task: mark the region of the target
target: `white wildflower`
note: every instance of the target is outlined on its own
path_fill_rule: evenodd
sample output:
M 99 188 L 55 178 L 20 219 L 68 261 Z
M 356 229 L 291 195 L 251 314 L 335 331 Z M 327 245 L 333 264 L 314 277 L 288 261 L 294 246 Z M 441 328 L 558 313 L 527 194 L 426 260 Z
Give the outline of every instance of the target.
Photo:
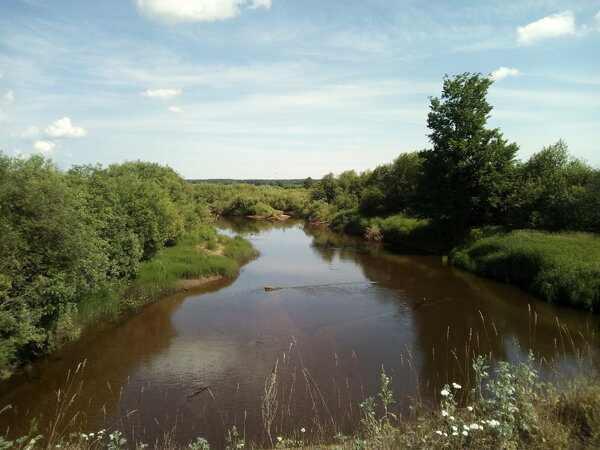
M 443 411 L 442 409 L 441 414 L 443 417 L 447 417 L 448 416 L 448 412 L 444 410 Z
M 303 427 L 299 430 L 303 433 L 307 432 L 306 431 L 304 427 Z
M 451 415 L 450 417 L 449 415 L 449 419 L 452 421 L 456 420 L 455 419 L 455 417 Z
M 464 436 L 468 436 L 468 432 L 465 430 L 466 431 L 462 431 L 462 435 Z
M 461 389 L 462 387 L 462 386 L 454 382 L 453 381 L 452 385 L 454 389 Z
M 448 437 L 448 435 L 445 431 L 443 434 L 444 437 Z
M 473 423 L 468 427 L 472 430 L 476 430 L 480 428 L 480 427 L 477 423 Z
M 279 436 L 278 435 L 277 439 L 280 443 L 281 442 L 283 438 Z
M 457 427 L 453 425 L 452 427 L 451 427 L 454 432 L 458 431 L 458 428 Z
M 437 434 L 441 436 L 443 434 L 442 431 L 438 430 L 437 429 L 436 434 Z
M 490 427 L 494 428 L 500 425 L 500 422 L 494 419 L 492 419 L 487 422 Z
M 452 436 L 457 436 L 460 434 L 456 431 L 455 430 L 452 434 Z
M 443 389 L 441 392 L 441 395 L 445 397 L 449 395 L 450 393 L 447 389 Z
M 473 411 L 473 407 L 472 406 L 468 406 L 467 409 L 470 413 L 471 412 Z

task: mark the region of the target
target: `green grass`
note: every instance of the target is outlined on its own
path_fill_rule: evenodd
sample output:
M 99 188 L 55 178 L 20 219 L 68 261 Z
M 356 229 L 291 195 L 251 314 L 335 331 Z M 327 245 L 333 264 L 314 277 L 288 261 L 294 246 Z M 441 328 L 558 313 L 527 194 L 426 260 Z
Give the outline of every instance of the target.
M 554 233 L 526 230 L 518 230 L 507 233 L 500 233 L 485 237 L 472 239 L 469 243 L 455 249 L 451 259 L 453 264 L 484 276 L 519 285 L 548 301 L 586 309 L 598 309 L 600 305 L 600 236 L 592 234 L 567 232 Z
M 194 279 L 217 275 L 227 277 L 234 276 L 239 270 L 241 264 L 256 256 L 257 252 L 248 241 L 238 236 L 233 238 L 218 235 L 213 226 L 203 226 L 184 236 L 176 245 L 163 248 L 155 258 L 140 263 L 136 278 L 129 282 L 118 285 L 104 285 L 78 305 L 78 324 L 84 327 L 98 317 L 114 319 L 127 310 L 133 310 L 142 305 L 179 290 L 179 280 Z
M 211 228 L 203 228 L 193 233 L 188 234 L 174 246 L 165 248 L 152 260 L 141 263 L 137 277 L 133 280 L 129 295 L 135 298 L 147 298 L 151 299 L 174 292 L 180 280 L 200 278 L 215 275 L 230 277 L 237 273 L 241 264 L 257 254 L 249 242 L 238 236 L 232 238 L 224 236 L 217 236 L 215 231 Z M 216 250 L 222 245 L 221 255 L 206 250 Z
M 371 240 L 381 240 L 389 243 L 410 246 L 435 253 L 445 253 L 449 246 L 448 239 L 440 228 L 433 225 L 429 220 L 409 217 L 401 214 L 385 217 L 364 217 L 356 209 L 339 212 L 334 218 L 331 225 L 334 229 L 352 234 L 359 235 Z
M 261 202 L 257 202 L 249 206 L 244 213 L 244 215 L 252 215 L 268 217 L 275 217 L 280 216 L 284 212 L 277 210 L 270 206 L 266 204 Z
M 116 314 L 121 309 L 120 298 L 120 294 L 118 289 L 107 284 L 102 286 L 91 295 L 82 301 L 78 306 L 79 321 L 85 324 L 89 323 L 97 317 L 100 316 L 108 316 Z

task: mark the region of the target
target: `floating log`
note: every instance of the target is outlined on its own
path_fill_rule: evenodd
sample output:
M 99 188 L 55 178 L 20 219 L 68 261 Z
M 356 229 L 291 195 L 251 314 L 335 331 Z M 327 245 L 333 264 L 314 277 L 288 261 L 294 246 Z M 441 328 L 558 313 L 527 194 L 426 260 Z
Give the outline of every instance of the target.
M 265 291 L 273 291 L 282 289 L 281 287 L 273 286 L 265 286 Z
M 193 398 L 203 392 L 209 388 L 209 386 L 204 386 L 199 389 L 187 395 L 187 398 Z

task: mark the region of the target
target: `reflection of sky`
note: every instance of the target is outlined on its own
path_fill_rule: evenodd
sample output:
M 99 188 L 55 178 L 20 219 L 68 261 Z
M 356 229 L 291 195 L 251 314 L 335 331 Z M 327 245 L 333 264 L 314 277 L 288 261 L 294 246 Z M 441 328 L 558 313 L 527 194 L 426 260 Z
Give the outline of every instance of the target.
M 379 376 L 382 366 L 392 378 L 392 389 L 405 410 L 410 396 L 428 402 L 433 400 L 436 386 L 452 380 L 463 384 L 468 376 L 472 352 L 493 353 L 513 362 L 524 361 L 530 341 L 536 341 L 536 358 L 550 360 L 563 373 L 572 373 L 574 359 L 571 347 L 557 348 L 553 341 L 561 342 L 555 316 L 569 329 L 596 329 L 599 319 L 594 315 L 553 307 L 537 300 L 513 287 L 482 279 L 443 265 L 437 256 L 390 254 L 375 247 L 371 253 L 350 237 L 295 225 L 289 228 L 277 227 L 250 238 L 262 255 L 244 266 L 238 278 L 218 290 L 156 302 L 109 333 L 99 334 L 80 354 L 90 357 L 90 379 L 83 398 L 92 398 L 97 411 L 105 401 L 109 425 L 121 422 L 128 411 L 136 411 L 126 422 L 127 427 L 145 431 L 152 440 L 177 423 L 177 438 L 184 442 L 198 435 L 222 440 L 224 423 L 238 426 L 245 410 L 248 414 L 245 422 L 248 440 L 260 439 L 260 403 L 265 381 L 277 360 L 282 364 L 291 342 L 296 342 L 301 360 L 329 403 L 332 413 L 348 419 L 349 406 L 356 408 L 363 395 L 373 395 L 379 390 Z M 312 412 L 307 398 L 298 398 L 293 413 L 299 423 L 309 424 Z M 43 387 L 61 385 L 41 383 L 27 388 L 24 394 L 41 399 Z M 347 386 L 345 406 L 335 406 L 339 386 Z M 53 376 L 63 380 L 70 366 L 65 363 Z M 296 286 L 266 293 L 264 285 Z M 211 390 L 188 399 L 188 395 L 207 385 Z M 300 364 L 298 357 L 290 366 L 288 354 L 288 372 Z M 105 394 L 107 380 L 116 394 Z M 297 396 L 307 395 L 299 384 Z M 584 340 L 573 335 L 577 347 Z M 541 375 L 552 375 L 553 366 Z M 120 402 L 114 402 L 121 386 Z

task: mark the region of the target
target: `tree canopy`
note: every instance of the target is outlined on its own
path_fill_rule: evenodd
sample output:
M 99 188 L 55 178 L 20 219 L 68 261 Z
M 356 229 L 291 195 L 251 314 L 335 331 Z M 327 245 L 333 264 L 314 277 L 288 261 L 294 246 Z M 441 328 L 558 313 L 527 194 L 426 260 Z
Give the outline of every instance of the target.
M 423 212 L 432 219 L 447 222 L 459 227 L 478 225 L 493 222 L 500 211 L 502 202 L 507 193 L 515 155 L 518 149 L 517 145 L 506 141 L 498 129 L 485 128 L 492 108 L 485 98 L 492 81 L 480 74 L 465 73 L 454 77 L 445 76 L 441 97 L 431 98 L 427 124 L 431 131 L 429 137 L 433 145 L 432 149 L 421 152 L 424 202 L 422 206 Z

